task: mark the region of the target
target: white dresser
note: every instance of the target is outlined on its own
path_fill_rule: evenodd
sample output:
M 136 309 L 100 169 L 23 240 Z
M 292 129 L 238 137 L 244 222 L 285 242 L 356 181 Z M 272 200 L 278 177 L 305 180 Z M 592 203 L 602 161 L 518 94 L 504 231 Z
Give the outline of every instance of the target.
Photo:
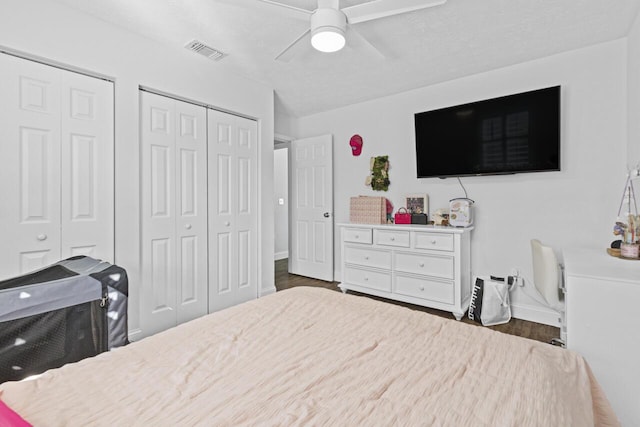
M 563 251 L 566 281 L 566 310 L 567 348 L 581 354 L 589 364 L 623 426 L 640 426 L 640 394 L 637 389 L 640 382 L 640 320 L 638 320 L 638 307 L 640 303 L 640 261 L 626 260 L 611 257 L 603 249 L 579 249 Z
M 339 286 L 343 292 L 350 290 L 451 312 L 459 321 L 468 309 L 471 291 L 470 260 L 470 232 L 473 228 L 460 228 L 420 225 L 388 225 L 338 224 L 341 229 L 342 259 L 342 282 Z

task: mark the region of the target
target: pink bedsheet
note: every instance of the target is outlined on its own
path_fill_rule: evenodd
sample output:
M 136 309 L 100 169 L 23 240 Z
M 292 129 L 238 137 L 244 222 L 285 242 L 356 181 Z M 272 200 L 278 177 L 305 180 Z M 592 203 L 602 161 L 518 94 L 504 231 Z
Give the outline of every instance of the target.
M 51 371 L 34 381 L 0 384 L 1 398 L 28 421 L 37 426 L 159 426 L 318 425 L 343 426 L 367 425 L 506 426 L 615 426 L 620 424 L 582 357 L 570 351 L 366 298 L 313 288 L 293 288 L 204 317 L 108 353 Z

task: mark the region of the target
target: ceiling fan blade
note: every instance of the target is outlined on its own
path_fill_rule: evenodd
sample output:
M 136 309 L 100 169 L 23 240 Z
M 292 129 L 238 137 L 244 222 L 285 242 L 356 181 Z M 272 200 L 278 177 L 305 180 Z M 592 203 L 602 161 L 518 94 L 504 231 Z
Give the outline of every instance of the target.
M 286 4 L 275 1 L 269 0 L 257 0 L 260 2 L 268 5 L 272 5 L 278 7 L 280 7 L 282 11 L 286 12 L 289 16 L 296 19 L 309 20 L 311 15 L 314 13 L 311 11 Z
M 440 5 L 444 4 L 447 0 L 375 0 L 373 1 L 352 6 L 342 9 L 342 11 L 347 17 L 348 24 L 355 24 L 385 17 L 409 12 Z
M 385 55 L 356 30 L 351 26 L 347 26 L 347 44 L 352 48 L 358 51 L 364 52 L 371 57 L 376 59 L 381 60 L 385 59 Z
M 294 41 L 290 44 L 278 54 L 275 58 L 277 60 L 288 62 L 299 52 L 305 49 L 311 49 L 310 38 L 310 29 L 308 29 L 303 33 Z

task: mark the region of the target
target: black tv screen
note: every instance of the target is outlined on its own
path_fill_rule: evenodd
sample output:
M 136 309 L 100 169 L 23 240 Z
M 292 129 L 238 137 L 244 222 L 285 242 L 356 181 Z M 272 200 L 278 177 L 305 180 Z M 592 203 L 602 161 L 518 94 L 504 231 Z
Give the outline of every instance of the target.
M 415 114 L 417 178 L 504 174 L 527 172 L 560 171 L 560 86 L 547 88 L 430 111 Z

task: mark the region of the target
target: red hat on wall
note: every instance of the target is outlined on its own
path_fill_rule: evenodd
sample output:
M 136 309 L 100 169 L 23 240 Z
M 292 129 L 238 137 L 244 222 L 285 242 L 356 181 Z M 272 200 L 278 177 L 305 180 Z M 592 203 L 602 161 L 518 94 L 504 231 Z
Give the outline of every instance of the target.
M 351 137 L 351 138 L 349 143 L 352 149 L 352 154 L 355 156 L 359 156 L 361 153 L 363 144 L 363 140 L 361 136 L 357 134 L 356 134 Z

